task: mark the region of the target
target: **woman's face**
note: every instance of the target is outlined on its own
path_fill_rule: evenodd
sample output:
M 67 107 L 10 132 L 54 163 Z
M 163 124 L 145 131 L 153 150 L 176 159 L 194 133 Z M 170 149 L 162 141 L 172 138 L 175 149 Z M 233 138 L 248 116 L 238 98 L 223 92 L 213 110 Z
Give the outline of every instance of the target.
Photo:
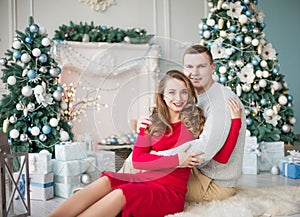
M 163 95 L 164 95 L 163 98 L 165 102 L 169 109 L 170 113 L 173 112 L 180 112 L 187 103 L 189 96 L 189 92 L 184 82 L 180 80 L 173 78 L 169 80 L 166 83 Z

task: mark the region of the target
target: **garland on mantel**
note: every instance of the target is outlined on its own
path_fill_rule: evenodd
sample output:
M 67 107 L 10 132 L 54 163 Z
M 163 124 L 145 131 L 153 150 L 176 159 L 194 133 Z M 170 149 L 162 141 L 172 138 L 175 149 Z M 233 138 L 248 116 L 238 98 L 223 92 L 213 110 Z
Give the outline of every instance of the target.
M 143 43 L 148 43 L 153 36 L 153 35 L 147 33 L 146 29 L 134 28 L 125 30 L 118 28 L 109 27 L 102 25 L 95 26 L 93 21 L 91 24 L 85 23 L 80 22 L 79 24 L 74 24 L 71 20 L 69 26 L 65 25 L 59 26 L 59 30 L 56 30 L 55 33 L 54 40 L 69 41 L 92 42 L 105 42 L 114 43 L 123 42 L 140 44 Z

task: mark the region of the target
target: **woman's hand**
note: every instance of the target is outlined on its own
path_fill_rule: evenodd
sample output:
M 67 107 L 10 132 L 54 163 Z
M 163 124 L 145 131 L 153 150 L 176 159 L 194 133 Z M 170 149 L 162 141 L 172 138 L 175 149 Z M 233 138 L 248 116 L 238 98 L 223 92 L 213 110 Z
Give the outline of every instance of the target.
M 182 151 L 178 153 L 179 163 L 179 167 L 185 167 L 192 168 L 199 165 L 203 162 L 203 159 L 196 157 L 202 155 L 205 153 L 201 152 L 187 153 L 186 151 L 191 147 L 189 146 Z
M 232 120 L 233 119 L 236 118 L 241 118 L 242 114 L 242 109 L 238 100 L 236 99 L 235 99 L 232 98 L 227 100 L 230 111 Z

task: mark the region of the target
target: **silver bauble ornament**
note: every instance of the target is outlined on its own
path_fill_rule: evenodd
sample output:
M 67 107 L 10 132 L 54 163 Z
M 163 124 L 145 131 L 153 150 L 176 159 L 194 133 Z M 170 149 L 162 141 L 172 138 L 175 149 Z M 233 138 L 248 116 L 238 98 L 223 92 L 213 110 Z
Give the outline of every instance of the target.
M 35 126 L 36 127 L 32 127 L 31 132 L 31 133 L 33 136 L 37 136 L 40 132 L 40 129 L 39 128 Z
M 289 133 L 291 129 L 290 125 L 286 124 L 285 123 L 282 127 L 282 131 L 285 133 Z
M 16 83 L 16 77 L 14 76 L 9 76 L 7 79 L 7 83 L 10 85 L 15 85 Z
M 63 130 L 60 132 L 60 140 L 63 141 L 68 141 L 70 137 L 69 136 L 68 132 L 67 132 Z
M 21 134 L 20 137 L 20 141 L 22 141 L 23 142 L 28 140 L 28 135 L 26 134 Z
M 58 76 L 58 72 L 57 72 L 56 68 L 51 68 L 49 71 L 50 75 L 53 77 L 57 77 Z
M 24 108 L 22 104 L 21 103 L 17 103 L 16 105 L 16 109 L 19 111 L 23 110 Z
M 35 111 L 34 110 L 35 108 L 35 104 L 30 102 L 30 103 L 27 104 L 27 108 L 29 112 Z
M 279 175 L 280 174 L 280 170 L 278 166 L 272 166 L 271 171 L 270 169 L 271 174 L 275 175 Z
M 28 86 L 24 86 L 21 91 L 23 96 L 28 97 L 32 95 L 33 91 L 31 87 L 27 85 Z
M 46 47 L 50 45 L 51 41 L 49 38 L 45 37 L 44 39 L 43 37 L 41 44 L 42 42 L 42 45 Z
M 81 183 L 86 185 L 91 183 L 91 176 L 89 174 L 85 173 L 83 175 L 82 173 L 81 179 Z
M 39 136 L 39 140 L 43 142 L 46 141 L 47 137 L 45 134 L 40 134 Z
M 58 124 L 58 119 L 54 118 L 51 118 L 49 122 L 50 126 L 52 127 L 56 127 Z
M 14 114 L 13 116 L 10 116 L 9 121 L 9 122 L 13 124 L 17 122 L 17 118 Z
M 14 129 L 12 129 L 9 134 L 10 137 L 14 139 L 18 138 L 19 136 L 20 135 L 18 130 Z
M 62 93 L 59 91 L 57 90 L 53 92 L 53 98 L 57 101 L 61 101 L 62 97 Z
M 38 48 L 34 48 L 32 51 L 32 55 L 35 57 L 39 57 L 41 54 L 41 50 Z

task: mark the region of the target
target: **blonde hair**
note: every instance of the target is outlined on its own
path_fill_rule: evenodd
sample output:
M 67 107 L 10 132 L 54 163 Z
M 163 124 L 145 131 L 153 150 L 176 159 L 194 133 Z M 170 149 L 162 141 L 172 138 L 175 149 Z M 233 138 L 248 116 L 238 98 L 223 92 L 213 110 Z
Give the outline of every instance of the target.
M 167 72 L 165 76 L 160 80 L 158 87 L 158 91 L 155 98 L 156 102 L 156 107 L 152 109 L 150 117 L 152 123 L 149 128 L 144 131 L 151 135 L 155 135 L 156 136 L 164 134 L 167 129 L 170 136 L 173 131 L 172 129 L 168 107 L 164 101 L 163 96 L 167 81 L 171 79 L 176 79 L 184 82 L 186 86 L 189 93 L 188 101 L 181 112 L 181 121 L 193 135 L 197 138 L 203 130 L 204 122 L 205 122 L 205 118 L 201 109 L 197 105 L 197 98 L 195 90 L 193 85 L 189 79 L 181 72 L 176 70 L 172 70 Z

